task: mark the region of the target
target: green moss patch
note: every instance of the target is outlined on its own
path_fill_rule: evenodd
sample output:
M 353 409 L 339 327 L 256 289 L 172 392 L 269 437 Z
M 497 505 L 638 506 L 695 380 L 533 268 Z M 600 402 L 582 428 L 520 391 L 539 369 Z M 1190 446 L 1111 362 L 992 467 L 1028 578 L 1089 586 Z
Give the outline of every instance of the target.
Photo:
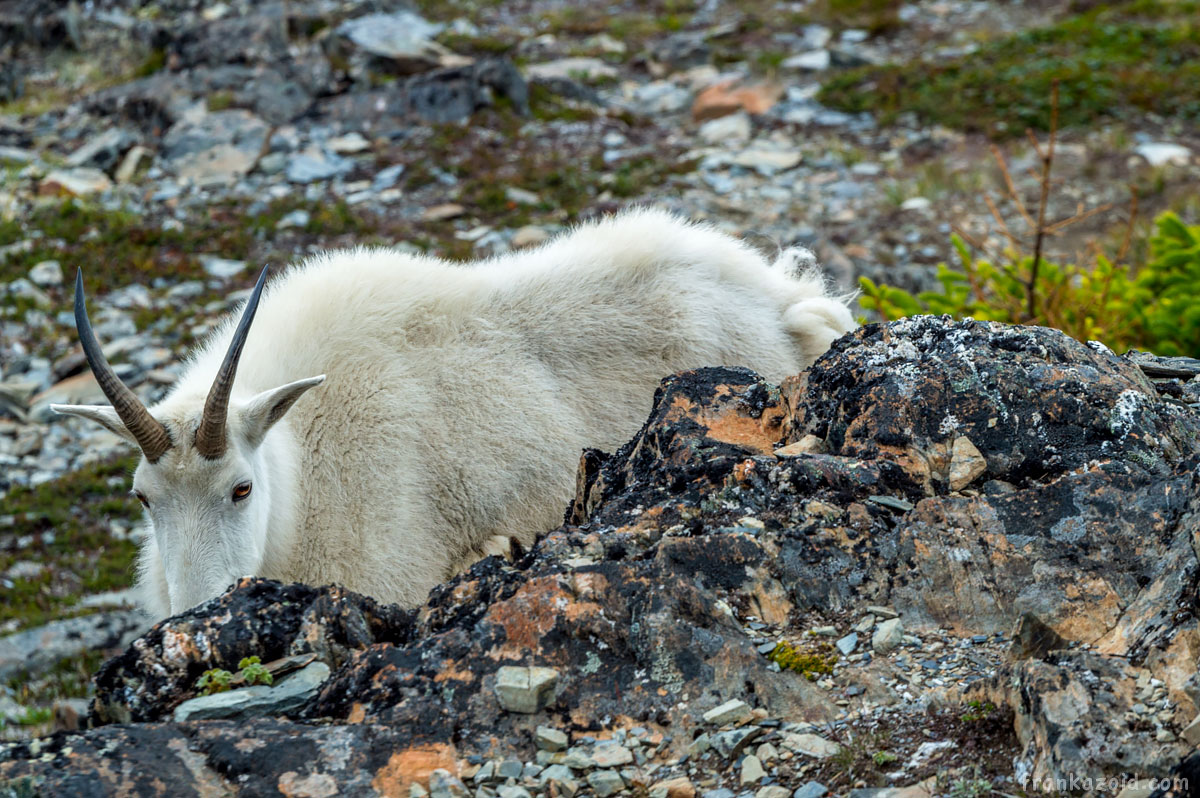
M 1088 124 L 1152 112 L 1170 118 L 1200 121 L 1200 3 L 1142 1 L 1104 6 L 1051 25 L 985 43 L 975 52 L 948 60 L 860 68 L 832 78 L 821 90 L 820 102 L 845 111 L 875 111 L 885 124 L 906 111 L 915 113 L 921 121 L 1001 137 L 1022 134 L 1026 127 L 1048 131 L 1051 117 L 1051 87 L 1056 80 L 1060 84 L 1059 126 Z
M 828 643 L 820 643 L 802 647 L 780 641 L 767 657 L 779 665 L 781 669 L 790 670 L 799 673 L 811 681 L 815 681 L 822 676 L 832 674 L 834 666 L 839 658 L 836 648 Z

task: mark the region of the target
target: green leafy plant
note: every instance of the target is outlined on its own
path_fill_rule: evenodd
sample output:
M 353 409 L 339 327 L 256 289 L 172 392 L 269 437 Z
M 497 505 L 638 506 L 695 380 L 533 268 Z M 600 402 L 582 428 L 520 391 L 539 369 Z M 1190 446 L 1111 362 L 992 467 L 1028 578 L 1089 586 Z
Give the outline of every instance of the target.
M 885 751 L 878 751 L 873 754 L 872 759 L 877 766 L 882 766 L 898 761 L 898 755 Z
M 233 678 L 233 674 L 223 669 L 211 669 L 204 672 L 196 682 L 196 689 L 203 695 L 210 695 L 221 692 L 227 691 Z
M 273 676 L 262 663 L 258 656 L 243 657 L 239 662 L 240 674 L 245 684 L 250 685 L 260 684 L 265 685 L 269 685 L 273 684 Z
M 977 700 L 973 700 L 967 703 L 967 710 L 961 715 L 961 720 L 965 722 L 973 722 L 984 719 L 991 716 L 997 709 L 994 703 Z
M 987 795 L 992 792 L 992 785 L 990 781 L 982 779 L 959 779 L 951 786 L 950 795 L 954 798 L 979 798 Z

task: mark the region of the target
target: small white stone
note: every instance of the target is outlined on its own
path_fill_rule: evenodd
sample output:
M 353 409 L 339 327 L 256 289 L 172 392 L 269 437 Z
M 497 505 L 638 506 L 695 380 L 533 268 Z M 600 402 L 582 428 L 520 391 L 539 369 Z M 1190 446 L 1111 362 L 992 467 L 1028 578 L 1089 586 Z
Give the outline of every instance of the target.
M 811 71 L 823 71 L 829 69 L 831 62 L 831 56 L 828 50 L 821 49 L 803 53 L 789 57 L 782 62 L 781 67 L 789 69 L 797 69 Z
M 61 285 L 63 281 L 63 273 L 61 265 L 58 260 L 46 260 L 38 263 L 31 268 L 28 274 L 29 279 L 38 286 L 43 288 Z
M 1191 151 L 1186 146 L 1165 142 L 1152 142 L 1139 145 L 1134 150 L 1152 166 L 1175 165 L 1183 166 L 1188 164 L 1192 156 Z

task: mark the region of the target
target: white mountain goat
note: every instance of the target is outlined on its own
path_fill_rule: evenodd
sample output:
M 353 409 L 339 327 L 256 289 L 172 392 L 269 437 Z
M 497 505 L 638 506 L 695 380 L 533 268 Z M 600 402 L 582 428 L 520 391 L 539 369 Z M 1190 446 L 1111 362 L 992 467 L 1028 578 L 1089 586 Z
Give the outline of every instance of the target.
M 511 537 L 529 545 L 538 533 L 556 527 L 573 492 L 577 460 L 583 447 L 617 448 L 640 427 L 660 378 L 679 370 L 709 365 L 744 365 L 775 381 L 804 369 L 854 323 L 843 301 L 830 296 L 817 273 L 798 273 L 788 254 L 772 264 L 735 238 L 659 211 L 637 210 L 581 226 L 541 247 L 465 266 L 386 249 L 329 252 L 289 269 L 264 290 L 265 269 L 238 320 L 231 316 L 199 350 L 169 396 L 148 410 L 107 364 L 87 319 L 81 277 L 76 283 L 75 320 L 90 365 L 112 406 L 54 406 L 56 411 L 97 421 L 142 448 L 132 487 L 148 514 L 138 579 L 145 607 L 156 619 L 214 597 L 243 574 L 314 584 L 337 583 L 388 602 L 417 606 L 435 586 Z

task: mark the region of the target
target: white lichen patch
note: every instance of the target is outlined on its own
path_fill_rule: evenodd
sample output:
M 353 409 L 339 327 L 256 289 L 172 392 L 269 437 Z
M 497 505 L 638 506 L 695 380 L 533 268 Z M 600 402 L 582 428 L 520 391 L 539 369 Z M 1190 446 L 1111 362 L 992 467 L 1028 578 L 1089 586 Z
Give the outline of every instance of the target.
M 1109 418 L 1109 425 L 1110 431 L 1123 437 L 1129 434 L 1136 424 L 1138 414 L 1145 406 L 1147 399 L 1146 395 L 1136 390 L 1126 389 L 1118 397 L 1112 408 Z
M 960 428 L 961 423 L 957 417 L 952 413 L 948 413 L 942 420 L 939 425 L 938 431 L 941 436 L 948 436 Z

